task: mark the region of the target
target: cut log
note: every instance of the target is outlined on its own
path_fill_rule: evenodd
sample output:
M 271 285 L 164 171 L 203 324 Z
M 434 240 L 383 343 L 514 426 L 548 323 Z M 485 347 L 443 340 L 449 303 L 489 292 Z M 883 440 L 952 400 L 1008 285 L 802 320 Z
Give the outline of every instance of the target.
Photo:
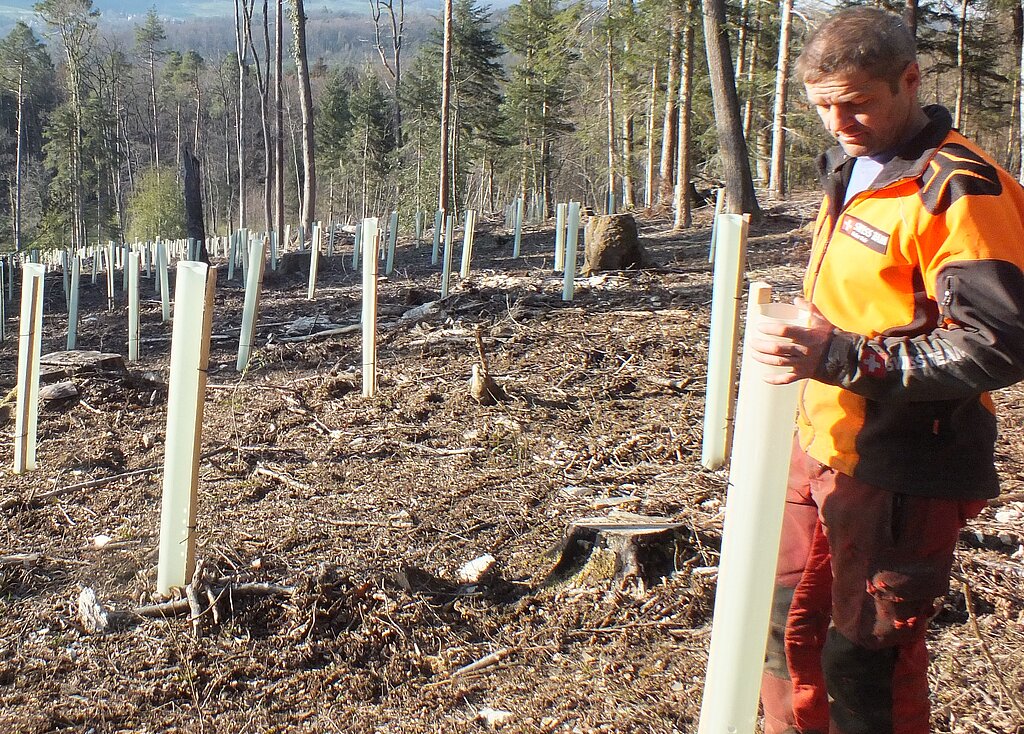
M 558 552 L 558 560 L 544 580 L 543 584 L 568 583 L 574 586 L 586 586 L 598 581 L 613 580 L 623 584 L 632 579 L 640 579 L 651 585 L 673 574 L 677 566 L 677 559 L 684 555 L 692 555 L 691 531 L 685 524 L 661 517 L 653 517 L 624 512 L 613 511 L 606 517 L 594 517 L 577 520 L 570 525 Z
M 47 374 L 56 377 L 59 373 L 68 376 L 83 372 L 106 372 L 123 374 L 127 372 L 122 356 L 118 354 L 83 350 L 69 350 L 42 355 L 40 359 L 41 368 L 50 368 Z
M 588 275 L 610 270 L 623 270 L 643 267 L 645 260 L 644 251 L 639 241 L 636 223 L 631 214 L 619 214 L 617 215 L 591 217 L 586 226 L 586 238 L 585 261 L 582 273 Z

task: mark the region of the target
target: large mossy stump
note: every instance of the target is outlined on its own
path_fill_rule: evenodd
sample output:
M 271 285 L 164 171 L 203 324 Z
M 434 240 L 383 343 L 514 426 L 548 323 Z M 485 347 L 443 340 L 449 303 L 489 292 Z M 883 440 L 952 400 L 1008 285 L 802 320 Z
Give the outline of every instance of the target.
M 590 275 L 604 271 L 615 270 L 638 269 L 644 267 L 645 255 L 639 240 L 636 222 L 631 214 L 622 214 L 590 217 L 586 225 L 585 261 L 582 271 L 584 275 Z
M 564 583 L 579 587 L 587 586 L 599 581 L 613 580 L 622 585 L 633 579 L 641 579 L 648 584 L 653 584 L 675 573 L 679 557 L 692 554 L 691 530 L 683 523 L 664 518 L 614 511 L 609 516 L 584 518 L 573 522 L 569 527 L 557 553 L 558 560 L 544 581 L 544 585 Z

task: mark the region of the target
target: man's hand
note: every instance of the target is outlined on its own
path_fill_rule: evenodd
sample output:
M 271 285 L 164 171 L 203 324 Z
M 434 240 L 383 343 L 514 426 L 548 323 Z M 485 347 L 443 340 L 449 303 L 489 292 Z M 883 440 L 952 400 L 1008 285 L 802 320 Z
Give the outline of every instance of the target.
M 752 350 L 751 357 L 757 361 L 781 369 L 765 376 L 765 381 L 771 384 L 787 384 L 813 376 L 830 342 L 834 326 L 812 304 L 801 298 L 796 298 L 794 302 L 796 306 L 809 312 L 807 326 L 772 323 L 761 324 L 760 333 L 776 338 L 752 338 L 749 343 Z

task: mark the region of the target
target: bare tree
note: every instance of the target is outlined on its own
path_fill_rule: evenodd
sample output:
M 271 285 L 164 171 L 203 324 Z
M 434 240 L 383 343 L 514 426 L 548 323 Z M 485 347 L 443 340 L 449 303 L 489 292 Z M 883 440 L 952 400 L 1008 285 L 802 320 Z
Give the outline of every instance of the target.
M 316 186 L 313 105 L 308 64 L 306 37 L 306 19 L 303 0 L 293 0 L 292 16 L 293 30 L 293 52 L 296 62 L 300 102 L 302 137 L 303 186 L 300 219 L 305 232 L 310 232 L 315 210 Z
M 395 0 L 370 0 L 371 15 L 374 21 L 375 45 L 383 65 L 391 80 L 389 87 L 393 93 L 393 127 L 396 146 L 402 145 L 402 121 L 400 97 L 400 89 L 402 72 L 401 59 L 404 25 L 404 0 L 397 0 L 397 9 Z M 385 49 L 382 28 L 385 11 L 387 15 L 387 34 L 390 38 L 389 48 Z
M 275 0 L 275 43 L 274 106 L 275 123 L 274 132 L 274 188 L 275 194 L 274 225 L 279 245 L 284 247 L 284 139 L 283 116 L 283 81 L 282 77 L 283 67 L 283 8 L 284 0 Z
M 957 43 L 957 61 L 958 77 L 956 91 L 953 126 L 963 131 L 966 79 L 966 41 L 968 22 L 968 0 L 961 0 L 958 22 Z
M 781 9 L 778 60 L 776 75 L 775 97 L 772 127 L 772 144 L 769 183 L 769 190 L 780 199 L 785 196 L 785 178 L 784 174 L 785 158 L 787 101 L 790 58 L 790 39 L 791 35 L 793 0 L 780 0 Z
M 442 94 L 440 116 L 440 138 L 438 208 L 447 212 L 449 208 L 448 204 L 449 194 L 449 147 L 450 143 L 449 116 L 451 101 L 451 79 L 453 27 L 453 0 L 444 0 L 444 21 L 442 71 Z
M 678 120 L 677 93 L 680 64 L 681 21 L 679 9 L 674 1 L 671 8 L 668 74 L 666 82 L 666 97 L 663 124 L 662 146 L 660 164 L 659 206 L 666 209 L 670 207 L 673 201 L 673 178 Z
M 612 0 L 607 0 L 606 6 L 607 16 L 606 47 L 606 96 L 607 118 L 607 150 L 608 176 L 607 213 L 611 214 L 615 213 L 616 199 L 617 194 L 616 189 L 615 128 L 614 85 L 614 63 L 613 12 Z
M 725 0 L 703 0 L 703 15 L 706 51 L 712 87 L 713 102 L 726 182 L 727 210 L 733 213 L 749 213 L 755 218 L 759 218 L 761 213 L 755 195 L 741 119 L 726 25 Z
M 674 229 L 688 228 L 692 223 L 690 193 L 690 163 L 691 133 L 690 128 L 692 104 L 694 49 L 694 31 L 692 19 L 694 8 L 694 0 L 687 0 L 682 41 L 682 57 L 679 94 L 678 132 L 676 166 L 675 212 Z

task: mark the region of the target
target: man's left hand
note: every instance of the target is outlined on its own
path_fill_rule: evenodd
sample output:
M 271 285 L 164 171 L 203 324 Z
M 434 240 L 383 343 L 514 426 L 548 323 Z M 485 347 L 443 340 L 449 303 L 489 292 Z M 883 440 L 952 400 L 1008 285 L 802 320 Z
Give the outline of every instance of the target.
M 808 313 L 807 326 L 773 323 L 760 324 L 760 333 L 776 338 L 752 338 L 749 343 L 752 358 L 764 364 L 783 369 L 764 376 L 765 381 L 771 384 L 788 384 L 814 375 L 829 345 L 834 327 L 814 305 L 801 298 L 796 298 L 794 304 Z

